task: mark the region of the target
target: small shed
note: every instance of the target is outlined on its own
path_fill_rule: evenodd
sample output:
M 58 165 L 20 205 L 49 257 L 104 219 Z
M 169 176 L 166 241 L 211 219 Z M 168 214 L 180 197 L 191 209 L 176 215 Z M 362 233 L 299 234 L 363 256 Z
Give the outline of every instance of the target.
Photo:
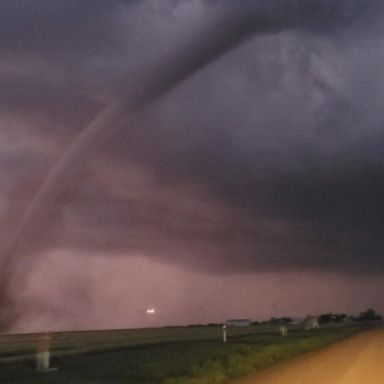
M 307 316 L 304 321 L 304 326 L 305 330 L 309 330 L 316 329 L 320 328 L 318 316 Z

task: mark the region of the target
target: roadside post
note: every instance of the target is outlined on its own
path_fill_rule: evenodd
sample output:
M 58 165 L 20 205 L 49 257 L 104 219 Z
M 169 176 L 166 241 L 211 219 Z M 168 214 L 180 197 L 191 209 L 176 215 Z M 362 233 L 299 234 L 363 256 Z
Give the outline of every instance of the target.
M 57 370 L 57 368 L 50 368 L 50 358 L 51 340 L 51 336 L 49 333 L 45 333 L 37 340 L 36 361 L 36 370 L 39 372 L 49 372 Z
M 222 327 L 223 332 L 222 335 L 223 339 L 223 343 L 226 343 L 227 341 L 227 327 L 225 323 Z
M 50 360 L 50 352 L 51 336 L 48 334 L 44 334 L 39 338 L 37 342 L 36 359 L 36 370 L 39 372 L 46 372 L 49 370 Z

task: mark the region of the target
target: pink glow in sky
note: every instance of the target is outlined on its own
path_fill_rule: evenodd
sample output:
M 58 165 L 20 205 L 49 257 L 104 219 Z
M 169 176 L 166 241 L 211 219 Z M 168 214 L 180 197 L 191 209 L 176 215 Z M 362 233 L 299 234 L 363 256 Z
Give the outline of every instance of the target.
M 331 312 L 341 312 L 355 314 L 362 308 L 373 307 L 383 311 L 382 296 L 382 282 L 380 278 L 362 278 L 355 276 L 341 279 L 339 275 L 328 273 L 299 272 L 285 273 L 212 275 L 150 260 L 142 256 L 118 257 L 111 260 L 99 257 L 90 258 L 64 251 L 57 251 L 43 257 L 30 275 L 20 302 L 27 309 L 27 315 L 14 325 L 14 331 L 26 331 L 147 327 L 200 323 L 221 322 L 234 317 L 264 320 L 274 316 L 301 316 Z M 151 307 L 156 308 L 156 313 L 149 317 L 146 312 Z M 29 305 L 31 298 L 37 311 L 32 311 Z M 358 299 L 360 309 L 355 305 Z

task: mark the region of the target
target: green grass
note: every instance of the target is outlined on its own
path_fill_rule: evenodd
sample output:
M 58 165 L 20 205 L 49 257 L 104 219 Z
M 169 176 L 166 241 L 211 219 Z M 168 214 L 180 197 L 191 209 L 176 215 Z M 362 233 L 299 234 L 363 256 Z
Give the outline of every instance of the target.
M 52 333 L 53 339 L 53 349 L 58 353 L 81 353 L 100 350 L 123 348 L 129 346 L 137 346 L 150 345 L 168 342 L 184 341 L 215 340 L 220 339 L 222 330 L 220 326 L 200 326 L 196 327 L 173 327 L 117 330 L 64 332 Z M 34 353 L 39 334 L 13 334 L 13 335 L 0 335 L 0 362 L 13 357 L 22 356 Z M 235 327 L 230 330 L 231 336 L 236 336 L 252 334 L 264 334 L 270 332 L 276 332 L 276 329 L 266 326 L 250 327 Z
M 278 335 L 275 328 L 265 327 L 229 328 L 229 342 L 224 345 L 220 340 L 221 329 L 217 327 L 181 328 L 171 328 L 144 330 L 62 333 L 55 335 L 54 345 L 56 352 L 51 365 L 59 367 L 58 371 L 45 374 L 37 374 L 34 369 L 34 361 L 27 356 L 31 351 L 36 335 L 14 335 L 15 345 L 11 349 L 13 355 L 28 352 L 25 358 L 13 363 L 0 363 L 0 383 L 47 384 L 51 383 L 106 384 L 128 383 L 141 384 L 222 384 L 239 377 L 336 341 L 362 330 L 361 326 L 328 327 L 314 331 L 290 330 L 288 337 L 284 338 Z M 5 343 L 1 345 L 2 336 L 0 340 L 0 354 L 9 355 L 12 337 L 8 336 L 4 338 Z M 67 355 L 56 353 L 65 350 L 72 352 Z M 86 353 L 73 353 L 80 350 L 87 351 Z

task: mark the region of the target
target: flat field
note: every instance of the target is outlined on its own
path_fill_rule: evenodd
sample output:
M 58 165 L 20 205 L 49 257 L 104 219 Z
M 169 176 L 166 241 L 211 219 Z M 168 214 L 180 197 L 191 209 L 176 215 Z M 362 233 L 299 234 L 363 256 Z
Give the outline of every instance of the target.
M 306 331 L 296 328 L 290 328 L 287 337 L 281 337 L 277 331 L 277 327 L 266 326 L 228 327 L 228 342 L 224 345 L 221 339 L 221 326 L 182 327 L 130 330 L 63 332 L 52 334 L 52 366 L 57 367 L 57 371 L 46 373 L 36 373 L 34 367 L 34 354 L 39 334 L 0 335 L 0 384 L 18 383 L 33 384 L 55 383 L 102 384 L 130 383 L 135 384 L 220 384 L 267 367 L 278 362 L 285 360 L 347 337 L 365 329 L 363 325 L 344 325 L 340 326 L 328 326 L 318 330 Z

